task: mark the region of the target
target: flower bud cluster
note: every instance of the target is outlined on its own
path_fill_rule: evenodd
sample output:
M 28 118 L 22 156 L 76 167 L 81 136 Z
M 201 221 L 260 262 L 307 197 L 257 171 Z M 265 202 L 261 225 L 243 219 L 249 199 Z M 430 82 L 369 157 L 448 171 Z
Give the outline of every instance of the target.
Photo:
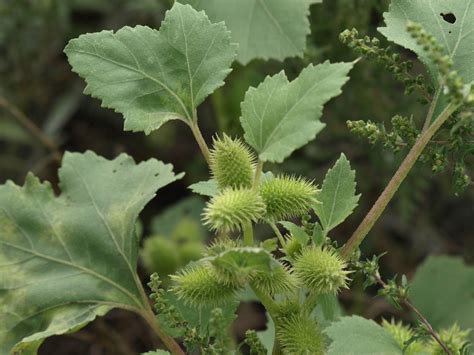
M 258 337 L 258 336 L 255 330 L 247 330 L 245 334 L 245 342 L 249 347 L 249 354 L 252 355 L 265 355 L 267 354 L 267 350 Z
M 339 36 L 340 41 L 356 51 L 357 53 L 370 59 L 373 59 L 384 66 L 387 70 L 394 74 L 396 80 L 402 82 L 405 87 L 405 94 L 410 94 L 416 90 L 420 92 L 423 97 L 423 102 L 426 103 L 430 101 L 430 93 L 433 92 L 433 88 L 427 85 L 423 75 L 413 76 L 410 72 L 413 66 L 413 62 L 402 60 L 400 54 L 394 53 L 390 46 L 382 48 L 379 39 L 366 36 L 360 39 L 357 29 L 350 30 L 346 29 Z
M 465 96 L 464 91 L 464 84 L 461 77 L 453 68 L 453 63 L 451 57 L 445 53 L 445 49 L 441 46 L 433 35 L 425 31 L 420 24 L 412 22 L 407 23 L 407 30 L 414 39 L 418 45 L 422 47 L 432 61 L 437 67 L 439 72 L 441 85 L 445 87 L 445 93 L 455 105 L 461 104 L 463 101 Z

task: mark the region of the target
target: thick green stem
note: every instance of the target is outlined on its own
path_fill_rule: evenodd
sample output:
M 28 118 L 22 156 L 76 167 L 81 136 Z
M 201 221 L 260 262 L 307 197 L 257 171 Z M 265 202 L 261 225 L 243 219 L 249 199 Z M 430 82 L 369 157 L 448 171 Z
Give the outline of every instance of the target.
M 256 167 L 253 183 L 253 186 L 252 186 L 254 190 L 257 189 L 259 184 L 262 173 L 263 167 L 263 161 L 259 160 Z
M 197 120 L 198 119 L 194 119 L 190 126 L 191 129 L 196 141 L 197 142 L 202 153 L 208 165 L 210 165 L 210 154 L 209 149 L 203 137 L 198 125 Z
M 140 313 L 142 316 L 150 326 L 170 352 L 174 355 L 185 355 L 185 353 L 174 339 L 168 335 L 163 331 L 158 323 L 154 314 L 150 306 L 150 309 L 140 311 Z
M 282 247 L 285 245 L 285 240 L 283 236 L 274 222 L 268 222 L 271 227 L 272 228 L 280 243 Z
M 356 250 L 367 235 L 383 212 L 390 201 L 416 162 L 426 146 L 434 135 L 457 108 L 449 105 L 421 135 L 416 142 L 388 184 L 371 209 L 342 249 L 341 254 L 346 259 Z
M 253 228 L 251 223 L 245 223 L 242 225 L 243 233 L 243 240 L 244 246 L 253 246 L 254 242 L 253 232 Z

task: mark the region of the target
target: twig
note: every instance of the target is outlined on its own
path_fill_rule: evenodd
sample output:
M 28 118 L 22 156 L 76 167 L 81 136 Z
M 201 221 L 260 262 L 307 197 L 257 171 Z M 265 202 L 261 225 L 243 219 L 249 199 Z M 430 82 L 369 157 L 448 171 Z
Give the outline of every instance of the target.
M 52 141 L 29 117 L 17 107 L 11 103 L 5 98 L 0 96 L 0 107 L 3 107 L 6 111 L 10 113 L 13 118 L 36 139 L 40 143 L 46 148 L 52 152 L 55 160 L 61 162 L 62 154 L 59 148 L 54 141 Z
M 440 338 L 429 322 L 413 304 L 405 297 L 398 297 L 398 301 L 400 301 L 407 308 L 414 312 L 420 320 L 423 323 L 430 334 L 443 349 L 448 355 L 452 355 L 452 353 Z M 388 285 L 381 279 L 379 275 L 373 275 L 377 281 L 383 288 L 387 288 Z

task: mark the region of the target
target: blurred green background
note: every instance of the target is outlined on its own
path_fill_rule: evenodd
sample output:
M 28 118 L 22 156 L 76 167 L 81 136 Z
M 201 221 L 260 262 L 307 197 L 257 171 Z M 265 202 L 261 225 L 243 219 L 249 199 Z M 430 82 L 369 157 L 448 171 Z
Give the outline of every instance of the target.
M 62 51 L 68 40 L 82 33 L 139 24 L 158 28 L 166 10 L 173 1 L 157 0 L 0 0 L 0 184 L 10 179 L 21 185 L 27 172 L 32 171 L 41 178 L 55 182 L 58 163 L 54 155 L 19 123 L 25 116 L 40 128 L 50 143 L 61 151 L 83 151 L 90 149 L 110 159 L 125 151 L 139 161 L 153 157 L 173 164 L 176 171 L 186 171 L 185 179 L 160 191 L 158 197 L 149 204 L 142 215 L 143 236 L 156 235 L 183 246 L 181 235 L 197 234 L 199 240 L 207 238 L 206 232 L 199 229 L 200 198 L 189 199 L 188 185 L 208 178 L 207 167 L 188 128 L 178 122 L 171 122 L 150 136 L 122 131 L 123 120 L 117 113 L 100 107 L 100 102 L 82 94 L 84 83 L 70 68 Z M 347 155 L 357 172 L 358 191 L 363 194 L 355 215 L 335 231 L 334 236 L 342 244 L 350 235 L 390 178 L 406 152 L 402 151 L 396 155 L 352 136 L 345 125 L 347 120 L 369 119 L 376 122 L 388 122 L 394 114 L 413 115 L 420 122 L 426 108 L 418 103 L 415 96 L 404 96 L 402 86 L 377 64 L 362 59 L 356 66 L 342 95 L 327 104 L 323 118 L 328 127 L 312 143 L 294 153 L 284 164 L 266 168 L 307 176 L 319 183 L 342 151 Z M 390 251 L 381 261 L 383 274 L 390 277 L 397 273 L 411 276 L 424 258 L 430 254 L 455 254 L 472 263 L 474 259 L 474 230 L 471 219 L 474 215 L 474 190 L 471 185 L 461 196 L 455 196 L 449 173 L 433 177 L 428 166 L 418 166 L 410 175 L 363 245 L 363 252 L 368 255 Z M 205 138 L 209 143 L 214 132 L 225 132 L 234 136 L 242 135 L 239 121 L 240 103 L 248 87 L 257 85 L 267 75 L 285 70 L 291 80 L 310 62 L 318 63 L 328 59 L 332 62 L 354 60 L 356 55 L 338 41 L 338 36 L 344 29 L 355 27 L 361 34 L 376 35 L 389 0 L 327 0 L 311 7 L 311 34 L 307 39 L 306 57 L 289 59 L 284 62 L 255 60 L 246 66 L 236 63 L 224 86 L 200 107 L 200 120 Z M 104 318 L 96 321 L 77 334 L 54 337 L 46 341 L 40 352 L 44 354 L 133 354 L 153 348 L 157 341 L 141 320 L 126 312 L 114 311 Z M 347 312 L 377 319 L 394 314 L 405 316 L 386 302 L 362 291 L 360 280 L 356 279 L 352 290 L 342 293 L 340 299 Z M 265 329 L 265 318 L 258 304 L 242 303 L 234 331 L 238 337 L 249 327 Z M 174 261 L 177 267 L 190 258 L 182 253 Z M 173 220 L 169 216 L 175 216 L 176 222 L 164 227 L 160 222 Z M 148 272 L 141 267 L 144 282 Z M 411 53 L 402 52 L 403 56 L 411 58 Z M 170 206 L 180 205 L 170 211 Z

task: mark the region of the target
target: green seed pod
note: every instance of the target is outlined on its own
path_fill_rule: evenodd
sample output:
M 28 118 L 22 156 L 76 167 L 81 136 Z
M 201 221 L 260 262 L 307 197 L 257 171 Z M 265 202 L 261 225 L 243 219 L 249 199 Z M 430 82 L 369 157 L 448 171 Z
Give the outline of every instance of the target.
M 211 264 L 202 262 L 191 264 L 182 270 L 176 275 L 170 276 L 175 283 L 175 285 L 172 290 L 176 295 L 186 303 L 195 307 L 212 306 L 218 306 L 235 298 L 236 292 L 240 287 L 234 284 L 222 282 L 216 275 Z
M 349 272 L 345 270 L 346 264 L 344 260 L 333 250 L 317 247 L 309 247 L 303 249 L 300 255 L 296 260 L 294 264 L 294 272 L 296 276 L 304 286 L 311 290 L 320 294 L 327 294 L 331 293 L 336 294 L 342 288 L 346 288 L 347 286 Z
M 316 197 L 319 190 L 312 182 L 307 181 L 302 178 L 298 178 L 289 176 L 281 176 L 266 180 L 261 184 L 260 193 L 267 208 L 267 212 L 266 217 L 272 220 L 285 220 L 305 215 L 311 209 L 313 204 L 317 202 Z
M 204 224 L 210 226 L 210 230 L 216 230 L 229 231 L 238 230 L 243 224 L 248 223 L 255 222 L 262 218 L 265 212 L 265 205 L 260 196 L 250 189 L 235 189 L 227 188 L 218 195 L 213 197 L 204 210 L 203 215 Z
M 281 324 L 277 326 L 276 333 L 277 338 L 283 349 L 283 354 L 301 354 L 324 355 L 326 344 L 324 336 L 320 329 L 319 325 L 310 317 L 302 314 L 298 314 L 285 319 L 281 319 Z
M 210 166 L 213 177 L 217 182 L 220 190 L 228 187 L 237 188 L 250 188 L 252 185 L 255 157 L 240 139 L 233 139 L 224 134 L 223 138 L 215 138 L 213 144 L 213 148 L 210 155 Z
M 294 278 L 286 268 L 279 262 L 272 270 L 271 272 L 258 272 L 251 276 L 250 281 L 251 285 L 258 290 L 273 296 L 277 294 L 290 292 L 294 290 L 296 286 L 296 282 Z
M 164 237 L 156 235 L 148 238 L 144 241 L 144 245 L 141 251 L 141 256 L 145 267 L 150 274 L 155 272 L 161 277 L 170 275 L 176 271 L 180 265 L 180 259 L 174 243 Z
M 454 324 L 451 328 L 443 329 L 439 332 L 439 336 L 441 340 L 447 347 L 453 355 L 457 355 L 461 354 L 461 350 L 468 343 L 470 330 L 461 330 L 457 324 Z M 435 355 L 442 355 L 447 354 L 438 343 L 435 339 L 431 339 L 427 347 L 430 354 Z
M 414 336 L 413 330 L 408 326 L 403 324 L 402 321 L 397 322 L 392 318 L 390 322 L 384 319 L 382 323 L 383 328 L 389 332 L 393 337 L 402 350 L 405 348 L 405 344 Z M 422 353 L 426 346 L 427 345 L 420 341 L 414 341 L 405 350 L 404 354 L 409 355 L 416 355 Z

